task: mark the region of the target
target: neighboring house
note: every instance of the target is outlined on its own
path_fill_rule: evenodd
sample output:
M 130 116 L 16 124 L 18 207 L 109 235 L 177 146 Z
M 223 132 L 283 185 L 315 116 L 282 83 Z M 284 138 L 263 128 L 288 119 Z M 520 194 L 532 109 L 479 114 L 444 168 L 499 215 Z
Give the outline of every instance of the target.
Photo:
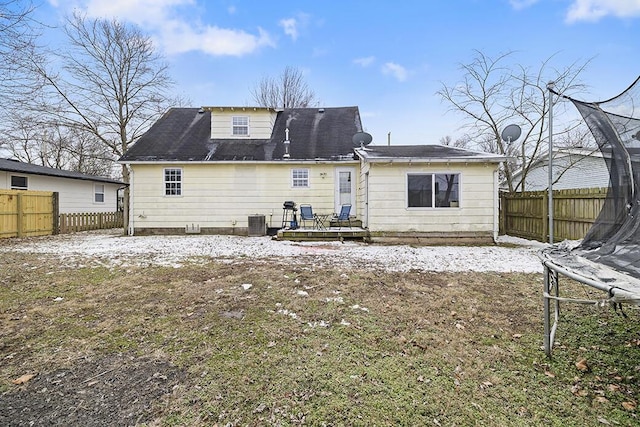
M 442 146 L 366 147 L 353 143 L 354 135 L 363 131 L 358 107 L 273 109 L 244 107 L 172 108 L 160 119 L 125 153 L 120 162 L 131 167 L 129 234 L 184 233 L 188 228 L 202 233 L 247 234 L 248 218 L 253 215 L 264 215 L 267 227 L 280 228 L 283 224 L 283 203 L 311 204 L 315 213 L 326 214 L 339 211 L 342 204 L 352 204 L 351 214 L 374 236 L 399 236 L 412 235 L 493 237 L 497 236 L 497 168 L 503 157 Z
M 557 190 L 588 188 L 609 187 L 609 172 L 604 158 L 599 149 L 570 148 L 560 148 L 553 151 L 553 178 L 552 189 Z M 524 187 L 525 191 L 542 191 L 547 190 L 549 181 L 548 170 L 548 157 L 546 153 L 533 163 L 527 173 Z M 518 184 L 521 180 L 522 170 L 513 175 L 513 182 Z M 503 190 L 508 190 L 505 182 L 501 186 Z M 514 190 L 522 191 L 520 186 Z
M 59 193 L 59 213 L 85 213 L 114 212 L 118 210 L 118 190 L 124 186 L 123 182 L 103 177 L 94 176 L 75 172 L 40 166 L 9 159 L 0 159 L 0 189 L 51 191 Z

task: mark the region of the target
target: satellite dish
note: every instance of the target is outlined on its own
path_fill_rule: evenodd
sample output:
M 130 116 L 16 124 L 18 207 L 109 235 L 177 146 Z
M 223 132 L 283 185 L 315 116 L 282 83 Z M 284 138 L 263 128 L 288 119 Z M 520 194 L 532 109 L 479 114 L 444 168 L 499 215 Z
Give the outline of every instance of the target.
M 632 138 L 634 138 L 638 140 L 640 140 L 640 129 L 636 134 L 632 135 Z
M 509 124 L 511 125 L 506 126 L 501 135 L 502 139 L 503 140 L 509 142 L 515 141 L 519 138 L 521 134 L 521 130 L 520 126 L 513 124 Z
M 370 144 L 372 141 L 372 136 L 369 134 L 365 132 L 357 132 L 352 138 L 352 139 L 354 146 L 364 146 Z

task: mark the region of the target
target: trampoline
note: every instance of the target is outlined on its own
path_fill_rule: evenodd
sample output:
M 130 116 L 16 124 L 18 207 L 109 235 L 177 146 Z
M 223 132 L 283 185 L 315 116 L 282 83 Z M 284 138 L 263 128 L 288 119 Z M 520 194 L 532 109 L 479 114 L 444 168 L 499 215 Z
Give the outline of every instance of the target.
M 620 94 L 606 101 L 588 102 L 577 100 L 557 93 L 550 87 L 549 92 L 569 100 L 574 104 L 589 128 L 607 164 L 610 180 L 607 197 L 600 213 L 583 239 L 578 242 L 564 242 L 550 246 L 539 253 L 544 269 L 544 343 L 546 355 L 550 357 L 560 316 L 560 302 L 567 302 L 587 304 L 610 305 L 616 308 L 624 304 L 640 305 L 640 76 L 633 84 Z M 569 278 L 603 292 L 603 298 L 597 301 L 560 297 L 560 277 Z

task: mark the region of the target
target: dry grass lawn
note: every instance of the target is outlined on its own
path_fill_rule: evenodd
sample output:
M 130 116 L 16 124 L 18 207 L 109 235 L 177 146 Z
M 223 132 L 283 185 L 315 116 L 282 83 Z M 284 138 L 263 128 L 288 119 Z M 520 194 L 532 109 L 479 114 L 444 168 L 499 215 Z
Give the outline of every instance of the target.
M 8 252 L 0 259 L 0 425 L 113 425 L 187 426 L 303 425 L 566 426 L 637 425 L 640 394 L 640 327 L 637 310 L 627 308 L 628 319 L 608 309 L 565 305 L 553 359 L 547 360 L 542 349 L 541 275 L 532 274 L 389 272 L 280 264 L 254 263 L 249 259 L 221 262 L 214 260 L 180 267 L 112 268 L 87 260 L 84 267 L 70 269 L 57 265 L 55 258 Z M 591 297 L 584 288 L 566 283 L 582 297 Z M 583 358 L 588 366 L 583 371 L 575 364 Z

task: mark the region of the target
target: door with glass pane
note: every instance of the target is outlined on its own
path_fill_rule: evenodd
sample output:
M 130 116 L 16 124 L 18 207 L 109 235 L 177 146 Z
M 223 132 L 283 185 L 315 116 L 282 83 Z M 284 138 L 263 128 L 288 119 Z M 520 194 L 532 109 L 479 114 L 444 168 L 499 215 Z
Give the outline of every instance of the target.
M 355 197 L 356 193 L 355 186 L 355 168 L 336 168 L 335 183 L 335 206 L 334 208 L 335 212 L 339 212 L 342 205 L 347 204 L 352 204 L 351 212 L 351 216 L 355 216 L 356 211 L 355 204 Z

